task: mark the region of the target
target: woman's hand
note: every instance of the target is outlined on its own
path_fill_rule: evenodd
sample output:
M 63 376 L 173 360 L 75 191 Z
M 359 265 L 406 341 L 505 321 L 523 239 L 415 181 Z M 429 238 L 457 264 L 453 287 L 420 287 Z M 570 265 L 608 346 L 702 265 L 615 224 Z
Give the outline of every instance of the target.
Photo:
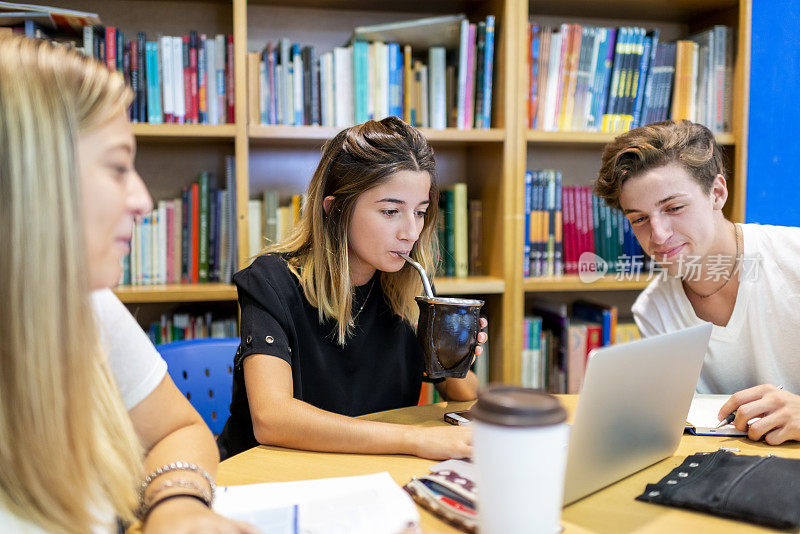
M 733 423 L 738 430 L 747 431 L 749 439 L 756 440 L 764 438 L 765 442 L 771 445 L 777 445 L 789 440 L 800 440 L 800 396 L 796 395 L 772 385 L 764 384 L 740 391 L 731 396 L 719 412 L 720 420 L 736 410 L 736 416 Z M 749 425 L 748 422 L 755 418 L 761 418 Z
M 434 460 L 444 460 L 454 458 L 469 458 L 472 453 L 472 430 L 467 426 L 457 426 L 417 427 L 409 427 L 410 433 L 409 438 L 412 442 L 412 448 L 413 454 L 419 457 Z
M 488 333 L 484 331 L 488 325 L 488 319 L 481 317 L 479 322 L 480 324 L 480 331 L 478 335 L 478 344 L 475 350 L 475 358 L 472 359 L 474 364 L 475 359 L 483 353 L 483 349 L 482 344 L 486 343 L 488 339 Z
M 215 534 L 260 534 L 259 529 L 247 523 L 230 520 L 220 515 L 193 498 L 176 498 L 157 506 L 152 510 L 142 528 L 143 534 L 189 534 L 199 532 Z

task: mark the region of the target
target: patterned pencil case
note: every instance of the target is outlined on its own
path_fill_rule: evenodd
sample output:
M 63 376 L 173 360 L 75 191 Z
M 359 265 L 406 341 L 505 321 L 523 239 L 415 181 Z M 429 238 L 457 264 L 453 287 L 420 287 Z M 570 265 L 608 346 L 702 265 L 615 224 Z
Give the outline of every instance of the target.
M 416 503 L 428 510 L 436 516 L 462 531 L 470 533 L 477 532 L 476 490 L 474 482 L 453 471 L 443 470 L 430 473 L 413 479 L 403 487 L 412 497 Z
M 648 484 L 643 494 L 635 499 L 642 501 L 690 509 L 777 528 L 786 529 L 800 527 L 800 460 L 783 458 L 775 456 L 755 456 L 739 455 L 726 451 L 690 455 L 681 465 L 655 484 Z

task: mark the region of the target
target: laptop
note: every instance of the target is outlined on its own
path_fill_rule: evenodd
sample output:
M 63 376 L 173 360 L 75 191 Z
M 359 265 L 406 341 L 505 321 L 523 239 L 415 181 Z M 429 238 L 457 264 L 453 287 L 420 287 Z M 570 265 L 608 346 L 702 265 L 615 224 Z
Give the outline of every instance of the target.
M 564 506 L 674 454 L 680 441 L 712 331 L 711 322 L 688 329 L 594 350 L 590 354 L 569 440 L 564 493 Z

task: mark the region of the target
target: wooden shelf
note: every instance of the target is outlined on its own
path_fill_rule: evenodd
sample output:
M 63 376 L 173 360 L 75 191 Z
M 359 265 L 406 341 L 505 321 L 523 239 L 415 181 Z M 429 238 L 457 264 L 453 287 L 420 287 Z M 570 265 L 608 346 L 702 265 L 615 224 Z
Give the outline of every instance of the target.
M 595 0 L 538 0 L 529 2 L 530 10 L 533 15 L 554 15 L 567 18 L 586 17 L 609 19 L 635 20 L 639 19 L 689 23 L 697 19 L 699 14 L 711 13 L 726 9 L 735 8 L 738 4 L 737 0 L 671 0 L 667 2 L 660 0 L 616 0 L 612 2 L 599 2 Z
M 231 301 L 237 299 L 237 292 L 235 286 L 231 284 L 208 283 L 210 284 L 174 284 L 147 286 L 118 286 L 113 290 L 120 300 L 125 303 L 198 302 L 207 301 Z M 482 276 L 474 276 L 463 278 L 435 278 L 435 284 L 438 294 L 445 295 L 491 294 L 502 294 L 505 289 L 505 281 L 501 278 Z
M 290 144 L 294 146 L 305 143 L 316 145 L 320 145 L 337 134 L 342 128 L 313 126 L 281 126 L 249 125 L 248 130 L 249 137 L 252 141 L 270 144 Z M 426 128 L 420 128 L 429 141 L 436 143 L 502 143 L 505 139 L 506 131 L 502 129 L 490 129 L 486 130 L 480 129 L 462 130 L 451 128 L 442 130 Z
M 232 284 L 214 283 L 204 284 L 173 284 L 146 286 L 119 286 L 114 289 L 115 294 L 123 303 L 155 303 L 178 302 L 227 301 L 232 301 L 237 299 L 236 287 Z
M 154 140 L 164 140 L 185 141 L 194 139 L 209 140 L 215 139 L 228 140 L 233 140 L 236 132 L 236 127 L 234 124 L 212 125 L 178 124 L 157 124 L 137 123 L 132 125 L 134 133 L 138 139 L 143 140 L 153 139 Z
M 527 130 L 526 137 L 528 143 L 542 144 L 581 145 L 603 145 L 612 141 L 620 133 L 590 132 L 554 132 L 535 130 Z M 732 133 L 722 133 L 715 135 L 718 144 L 723 145 L 734 145 L 736 141 Z
M 270 5 L 280 7 L 319 9 L 402 12 L 411 11 L 415 13 L 429 13 L 437 15 L 463 12 L 467 11 L 471 4 L 475 4 L 474 0 L 427 0 L 423 2 L 408 2 L 408 0 L 382 0 L 377 2 L 373 0 L 338 0 L 334 2 L 327 0 L 248 0 L 248 4 L 257 5 Z
M 638 280 L 617 280 L 614 275 L 608 275 L 596 281 L 589 283 L 581 281 L 578 275 L 565 275 L 558 277 L 527 278 L 523 280 L 523 289 L 527 292 L 598 291 L 618 290 L 622 291 L 641 290 L 645 288 L 651 281 L 646 274 L 641 274 Z
M 505 290 L 505 282 L 502 278 L 485 276 L 470 276 L 472 277 L 460 278 L 445 277 L 433 279 L 437 294 L 441 295 L 494 294 L 502 294 Z

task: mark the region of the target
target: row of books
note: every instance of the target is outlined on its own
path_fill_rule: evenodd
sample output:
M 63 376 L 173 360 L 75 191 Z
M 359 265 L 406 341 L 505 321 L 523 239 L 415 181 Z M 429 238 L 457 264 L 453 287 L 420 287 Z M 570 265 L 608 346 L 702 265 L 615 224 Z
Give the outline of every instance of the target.
M 151 323 L 146 330 L 151 342 L 155 345 L 177 341 L 194 339 L 239 337 L 237 319 L 233 317 L 215 318 L 210 311 L 202 315 L 191 315 L 186 313 L 162 314 L 159 321 Z
M 130 110 L 132 122 L 196 124 L 234 123 L 234 71 L 233 36 L 220 34 L 209 36 L 192 31 L 182 36 L 160 36 L 155 40 L 148 41 L 145 32 L 138 32 L 135 39 L 127 40 L 119 27 L 102 24 L 97 14 L 49 7 L 8 3 L 8 11 L 0 22 L 14 31 L 35 38 L 52 40 L 75 48 L 122 73 L 135 94 Z
M 531 21 L 529 25 L 529 87 L 528 128 L 546 131 L 587 131 L 620 132 L 642 125 L 668 119 L 686 119 L 704 124 L 715 133 L 731 131 L 733 64 L 733 29 L 719 25 L 674 43 L 659 43 L 659 31 L 636 27 L 609 28 L 564 23 L 558 29 Z
M 643 270 L 646 259 L 628 221 L 619 210 L 613 210 L 592 193 L 590 186 L 563 186 L 561 172 L 556 170 L 526 170 L 525 179 L 525 223 L 523 275 L 527 277 L 557 276 L 564 274 L 579 274 L 583 263 L 588 261 L 584 253 L 589 252 L 594 254 L 591 258 L 597 264 L 604 261 L 607 272 L 634 272 Z
M 277 243 L 287 238 L 295 226 L 299 221 L 306 194 L 292 196 L 287 204 L 279 205 L 280 198 L 278 192 L 273 190 L 263 191 L 261 199 L 252 199 L 248 202 L 249 244 L 251 256 L 255 255 L 265 246 Z
M 181 197 L 170 200 L 161 200 L 152 212 L 143 216 L 135 223 L 130 252 L 124 259 L 121 284 L 134 285 L 150 285 L 172 283 L 229 282 L 238 266 L 234 164 L 233 157 L 226 157 L 226 189 L 217 189 L 216 178 L 209 172 L 201 172 L 197 182 L 184 188 Z
M 481 244 L 482 238 L 482 200 L 468 198 L 467 184 L 460 182 L 439 190 L 439 215 L 437 223 L 437 234 L 440 250 L 440 262 L 437 274 L 450 277 L 463 277 L 482 274 Z
M 489 129 L 491 122 L 492 79 L 494 55 L 494 16 L 472 25 L 463 14 L 369 27 L 357 27 L 351 44 L 319 55 L 316 47 L 292 43 L 287 38 L 268 42 L 263 51 L 248 54 L 249 122 L 270 125 L 317 125 L 344 128 L 373 119 L 396 116 L 417 127 L 472 129 Z M 446 46 L 426 46 L 412 49 L 413 36 L 423 28 L 438 29 L 437 24 L 455 28 L 459 36 L 456 49 L 448 50 Z M 436 42 L 436 34 L 427 37 Z
M 232 35 L 207 36 L 193 31 L 183 36 L 159 36 L 157 40 L 147 41 L 145 32 L 138 32 L 135 40 L 126 41 L 120 29 L 113 26 L 85 26 L 84 31 L 84 53 L 106 63 L 109 68 L 122 72 L 136 96 L 131 106 L 130 113 L 132 122 L 194 124 L 221 124 L 234 122 L 234 109 L 233 40 Z
M 588 355 L 593 349 L 617 343 L 623 343 L 641 338 L 638 328 L 634 322 L 618 323 L 616 307 L 581 301 L 572 304 L 538 301 L 530 307 L 531 315 L 526 315 L 523 324 L 522 385 L 555 393 L 578 394 L 583 383 Z
M 466 183 L 457 183 L 440 190 L 439 206 L 440 210 L 437 225 L 437 235 L 439 243 L 441 260 L 437 274 L 450 277 L 463 277 L 482 274 L 481 244 L 482 236 L 482 201 L 477 199 L 468 200 Z M 277 191 L 267 190 L 262 193 L 262 198 L 249 200 L 248 211 L 250 246 L 250 255 L 254 255 L 265 246 L 286 239 L 299 220 L 305 200 L 305 195 L 293 195 L 287 203 L 279 205 L 280 198 Z

